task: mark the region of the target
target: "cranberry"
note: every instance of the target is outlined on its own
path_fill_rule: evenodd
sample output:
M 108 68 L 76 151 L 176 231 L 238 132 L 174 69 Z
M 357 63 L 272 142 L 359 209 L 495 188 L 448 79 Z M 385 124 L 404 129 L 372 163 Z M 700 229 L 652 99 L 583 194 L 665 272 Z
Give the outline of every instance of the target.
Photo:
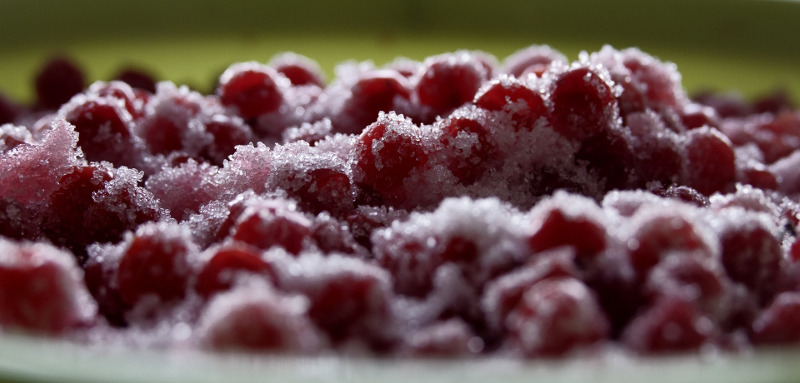
M 714 128 L 718 128 L 720 126 L 720 122 L 716 112 L 713 108 L 699 104 L 691 103 L 683 107 L 683 111 L 680 115 L 681 121 L 687 129 L 694 129 L 706 126 Z
M 448 166 L 449 170 L 465 185 L 471 184 L 478 180 L 488 168 L 487 164 L 497 150 L 497 146 L 490 136 L 488 129 L 479 120 L 468 117 L 452 117 L 439 121 L 438 125 L 443 134 L 440 139 L 445 146 L 453 152 L 452 158 Z
M 514 344 L 526 355 L 531 357 L 540 356 L 552 357 L 561 355 L 578 348 L 600 342 L 608 336 L 609 325 L 600 307 L 597 303 L 590 289 L 580 281 L 570 278 L 545 280 L 534 285 L 526 291 L 517 307 L 508 315 L 506 322 L 509 332 L 510 341 Z
M 254 135 L 250 127 L 237 117 L 228 116 L 223 114 L 214 114 L 204 121 L 205 130 L 214 138 L 211 143 L 202 149 L 200 155 L 205 159 L 216 165 L 222 165 L 225 159 L 226 159 L 235 152 L 235 147 L 239 145 L 246 145 L 254 140 Z
M 274 246 L 279 246 L 293 254 L 299 254 L 311 237 L 311 221 L 301 213 L 289 208 L 278 201 L 274 201 L 261 204 L 256 204 L 247 208 L 240 216 L 234 228 L 233 239 L 255 246 L 261 249 L 268 249 Z
M 99 98 L 95 99 L 87 98 L 69 104 L 62 110 L 65 120 L 74 125 L 79 135 L 79 143 L 88 161 L 108 161 L 117 165 L 136 166 L 135 144 L 132 134 L 132 118 L 116 99 L 108 98 Z
M 154 224 L 140 227 L 136 233 L 125 245 L 125 251 L 121 259 L 116 278 L 120 296 L 127 305 L 134 305 L 148 297 L 154 297 L 164 302 L 178 300 L 184 297 L 191 273 L 191 268 L 189 259 L 194 251 L 194 244 L 175 228 L 164 224 Z
M 709 195 L 715 192 L 722 192 L 727 191 L 732 187 L 736 177 L 735 154 L 727 138 L 718 131 L 706 128 L 689 131 L 686 147 L 688 163 L 687 169 L 689 185 L 702 194 Z
M 444 55 L 432 58 L 426 61 L 424 70 L 418 80 L 415 89 L 415 93 L 420 104 L 432 108 L 433 116 L 441 116 L 471 101 L 482 84 L 490 77 L 484 66 L 475 56 L 463 52 L 454 54 Z M 431 118 L 423 122 L 432 122 Z
M 83 262 L 86 252 L 84 247 L 95 242 L 117 242 L 126 230 L 130 230 L 143 223 L 160 219 L 163 215 L 150 194 L 136 185 L 136 181 L 128 172 L 106 167 L 101 164 L 75 167 L 70 173 L 63 176 L 60 181 L 61 187 L 50 196 L 50 219 L 45 222 L 42 229 L 44 233 L 53 243 L 67 247 Z
M 386 203 L 395 204 L 405 200 L 405 196 L 401 190 L 405 181 L 413 171 L 423 168 L 428 163 L 428 156 L 421 144 L 418 129 L 409 122 L 393 114 L 381 115 L 376 122 L 368 126 L 358 138 L 353 152 L 354 166 L 354 184 L 370 196 L 375 195 Z
M 528 86 L 524 82 L 511 78 L 500 77 L 483 86 L 476 96 L 474 102 L 478 107 L 493 111 L 506 111 L 510 114 L 516 130 L 524 129 L 528 130 L 532 130 L 538 119 L 548 115 L 548 111 L 541 94 Z
M 283 75 L 295 86 L 312 86 L 323 87 L 325 83 L 323 74 L 317 63 L 303 56 L 288 53 L 277 56 L 269 63 L 277 72 Z
M 506 58 L 503 67 L 503 72 L 507 73 L 519 78 L 523 78 L 526 74 L 530 73 L 540 77 L 551 67 L 554 62 L 566 64 L 567 60 L 564 55 L 548 46 L 531 46 L 531 47 L 518 51 Z
M 582 67 L 573 69 L 562 74 L 557 78 L 553 86 L 551 98 L 553 105 L 552 124 L 556 131 L 569 139 L 582 141 L 596 136 L 607 131 L 615 117 L 617 106 L 612 90 L 612 86 L 595 71 L 589 68 Z
M 111 98 L 123 101 L 125 108 L 135 121 L 144 116 L 146 103 L 149 97 L 143 98 L 141 93 L 137 93 L 131 86 L 126 83 L 119 81 L 112 81 L 110 82 L 96 82 L 89 87 L 87 91 L 87 95 L 93 95 L 105 99 Z
M 376 120 L 380 112 L 388 112 L 397 110 L 398 102 L 410 99 L 410 90 L 405 78 L 392 71 L 384 70 L 371 72 L 358 80 L 350 89 L 351 93 L 350 98 L 346 100 L 342 112 L 344 116 L 336 121 L 334 128 L 337 132 L 359 134 L 367 126 Z
M 349 338 L 366 340 L 375 347 L 391 330 L 389 316 L 390 303 L 392 297 L 388 276 L 384 270 L 360 260 L 333 255 L 323 258 L 316 255 L 309 255 L 298 259 L 302 263 L 312 267 L 304 268 L 309 275 L 304 278 L 287 282 L 287 288 L 292 291 L 297 291 L 305 295 L 311 302 L 308 312 L 309 318 L 330 337 L 334 343 L 341 343 Z
M 683 299 L 675 297 L 669 297 L 660 300 L 633 320 L 622 334 L 622 341 L 624 345 L 634 351 L 644 354 L 654 354 L 697 350 L 702 346 L 713 341 L 717 330 L 711 320 L 699 313 L 693 304 Z
M 563 248 L 549 252 L 540 253 L 527 264 L 513 271 L 497 277 L 486 284 L 481 303 L 488 325 L 495 330 L 505 330 L 504 320 L 512 310 L 519 305 L 524 293 L 534 285 L 544 280 L 570 277 L 577 278 L 580 274 L 574 263 L 574 252 Z
M 228 246 L 216 250 L 211 257 L 198 274 L 195 288 L 198 293 L 205 297 L 209 297 L 219 292 L 229 289 L 235 281 L 235 277 L 241 273 L 249 273 L 269 276 L 272 280 L 276 279 L 270 265 L 260 257 L 260 255 L 253 249 L 243 246 Z
M 579 256 L 583 257 L 596 255 L 606 249 L 606 233 L 604 228 L 600 223 L 586 215 L 570 215 L 558 208 L 554 208 L 543 214 L 542 218 L 533 234 L 528 238 L 528 245 L 534 253 L 563 246 L 571 246 Z
M 627 244 L 629 249 L 631 262 L 640 277 L 644 278 L 654 266 L 660 262 L 662 258 L 672 251 L 680 250 L 685 251 L 698 251 L 697 256 L 711 256 L 711 250 L 693 223 L 680 215 L 665 214 L 652 217 L 641 223 Z
M 283 91 L 285 78 L 272 68 L 255 63 L 247 63 L 230 66 L 221 76 L 217 93 L 223 105 L 236 107 L 241 117 L 245 119 L 249 119 L 277 111 L 283 101 Z
M 75 95 L 81 92 L 85 86 L 84 74 L 77 64 L 67 57 L 54 57 L 44 67 L 40 69 L 35 78 L 35 86 L 37 102 L 41 108 L 54 110 L 71 99 Z
M 308 319 L 302 309 L 302 303 L 296 299 L 279 296 L 268 287 L 269 286 L 245 286 L 237 290 L 218 295 L 211 301 L 199 325 L 201 342 L 204 347 L 220 350 L 303 352 L 310 353 L 321 347 L 322 339 Z
M 763 311 L 755 320 L 752 325 L 752 331 L 751 338 L 755 344 L 785 345 L 800 342 L 800 330 L 796 325 L 800 319 L 800 295 L 796 292 L 787 292 L 778 295 L 772 303 L 767 307 Z
M 777 279 L 781 276 L 783 253 L 779 240 L 766 228 L 756 222 L 742 223 L 723 231 L 720 235 L 722 248 L 722 262 L 729 276 L 734 280 L 744 284 L 758 293 L 764 299 L 769 299 L 775 292 L 773 288 Z
M 131 67 L 129 68 L 125 68 L 119 71 L 114 78 L 116 80 L 121 81 L 129 85 L 133 88 L 139 89 L 151 93 L 156 93 L 156 81 L 153 75 L 141 69 Z
M 17 329 L 54 334 L 64 333 L 73 328 L 88 325 L 94 317 L 96 309 L 81 281 L 81 273 L 70 254 L 44 244 L 29 244 L 13 242 L 0 238 L 0 252 L 4 255 L 0 261 L 0 324 L 5 329 Z
M 723 271 L 715 261 L 700 254 L 689 252 L 685 253 L 677 252 L 669 256 L 653 268 L 645 284 L 645 293 L 654 302 L 667 296 L 678 295 L 695 304 L 705 314 L 714 316 L 720 314 L 722 301 L 726 292 L 726 280 Z
M 436 323 L 424 328 L 412 332 L 405 340 L 405 349 L 408 354 L 415 357 L 446 357 L 475 355 L 485 348 L 483 340 L 475 335 L 466 323 L 456 318 Z
M 299 169 L 293 168 L 288 178 L 276 186 L 286 190 L 289 196 L 297 200 L 301 209 L 315 214 L 325 211 L 337 215 L 352 211 L 354 205 L 354 201 L 351 180 L 344 170 L 336 167 L 322 167 L 311 170 L 300 165 Z M 271 179 L 267 184 L 272 184 Z M 271 174 L 276 175 L 276 171 Z

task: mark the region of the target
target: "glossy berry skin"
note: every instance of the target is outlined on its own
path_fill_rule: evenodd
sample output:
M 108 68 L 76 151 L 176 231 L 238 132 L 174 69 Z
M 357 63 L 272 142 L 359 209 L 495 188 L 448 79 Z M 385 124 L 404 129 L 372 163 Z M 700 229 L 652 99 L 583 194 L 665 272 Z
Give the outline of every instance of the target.
M 567 138 L 582 141 L 596 136 L 606 131 L 615 117 L 617 106 L 611 87 L 597 72 L 589 68 L 576 68 L 561 74 L 555 82 L 552 89 L 553 117 L 552 123 L 555 130 Z
M 717 131 L 708 128 L 694 129 L 688 135 L 688 140 L 686 148 L 688 163 L 688 184 L 702 194 L 709 195 L 715 192 L 721 192 L 730 190 L 736 177 L 735 154 L 728 139 Z
M 416 170 L 424 167 L 428 161 L 428 155 L 420 144 L 420 139 L 415 132 L 416 128 L 407 121 L 395 115 L 383 115 L 377 121 L 366 128 L 363 133 L 359 136 L 353 151 L 355 185 L 361 189 L 370 198 L 376 198 L 390 204 L 397 203 L 405 199 L 403 188 L 405 180 Z
M 406 79 L 392 71 L 385 70 L 381 71 L 375 71 L 365 75 L 356 82 L 350 89 L 351 93 L 342 110 L 343 115 L 335 125 L 335 130 L 339 132 L 357 134 L 370 124 L 376 121 L 380 112 L 388 113 L 397 109 L 398 102 L 408 102 L 411 92 Z
M 283 101 L 283 86 L 286 79 L 269 67 L 252 63 L 231 66 L 220 78 L 217 93 L 223 105 L 236 107 L 240 116 L 245 119 L 250 119 L 276 111 Z
M 471 101 L 482 84 L 490 76 L 481 62 L 467 53 L 455 53 L 457 54 L 439 56 L 426 62 L 425 68 L 418 80 L 415 87 L 415 94 L 420 104 L 431 108 L 434 116 L 442 116 L 460 106 Z M 431 122 L 432 120 L 422 122 Z

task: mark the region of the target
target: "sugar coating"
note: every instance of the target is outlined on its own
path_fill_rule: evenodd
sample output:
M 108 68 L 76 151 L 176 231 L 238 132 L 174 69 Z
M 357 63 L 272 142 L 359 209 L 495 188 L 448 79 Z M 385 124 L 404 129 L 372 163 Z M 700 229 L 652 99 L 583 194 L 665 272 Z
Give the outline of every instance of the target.
M 0 331 L 48 334 L 87 343 L 118 343 L 131 347 L 309 354 L 541 358 L 590 355 L 602 349 L 621 349 L 634 355 L 716 350 L 735 351 L 800 341 L 800 244 L 798 240 L 800 182 L 800 114 L 786 97 L 772 96 L 752 102 L 713 93 L 688 96 L 677 67 L 635 48 L 582 52 L 574 62 L 549 46 L 530 46 L 500 60 L 484 52 L 463 50 L 416 60 L 401 58 L 385 65 L 352 61 L 338 65 L 329 84 L 313 60 L 290 52 L 264 62 L 235 63 L 225 70 L 210 95 L 164 80 L 148 91 L 120 81 L 98 82 L 72 95 L 42 93 L 37 107 L 4 103 L 0 132 Z M 42 299 L 37 286 L 62 299 Z M 42 106 L 57 98 L 61 105 Z

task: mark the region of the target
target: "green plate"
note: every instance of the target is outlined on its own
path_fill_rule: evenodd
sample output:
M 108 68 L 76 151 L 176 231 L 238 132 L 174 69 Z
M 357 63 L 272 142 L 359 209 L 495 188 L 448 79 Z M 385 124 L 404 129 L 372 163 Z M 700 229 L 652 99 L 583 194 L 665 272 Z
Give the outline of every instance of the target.
M 689 92 L 710 88 L 751 97 L 777 89 L 786 90 L 796 100 L 800 100 L 800 2 L 747 0 L 591 1 L 462 0 L 458 1 L 413 0 L 402 2 L 383 0 L 353 0 L 342 3 L 302 0 L 281 2 L 184 0 L 171 2 L 159 0 L 117 1 L 85 0 L 0 0 L 0 91 L 24 102 L 32 99 L 31 80 L 38 67 L 51 55 L 64 52 L 78 60 L 92 79 L 109 79 L 121 66 L 137 66 L 151 70 L 158 77 L 208 90 L 218 74 L 233 62 L 251 60 L 266 61 L 279 52 L 292 51 L 314 58 L 330 76 L 335 65 L 346 60 L 371 60 L 380 65 L 400 56 L 421 59 L 430 55 L 461 49 L 484 50 L 501 58 L 532 44 L 548 44 L 575 59 L 581 50 L 598 51 L 605 43 L 620 48 L 635 46 L 666 61 L 676 62 Z M 7 335 L 0 337 L 0 382 L 234 382 L 257 381 L 282 382 L 554 382 L 783 382 L 800 381 L 800 351 L 759 351 L 744 355 L 694 355 L 637 360 L 611 354 L 596 359 L 527 362 L 504 360 L 456 361 L 378 360 L 343 357 L 298 357 L 217 355 L 177 352 L 110 350 L 30 337 Z

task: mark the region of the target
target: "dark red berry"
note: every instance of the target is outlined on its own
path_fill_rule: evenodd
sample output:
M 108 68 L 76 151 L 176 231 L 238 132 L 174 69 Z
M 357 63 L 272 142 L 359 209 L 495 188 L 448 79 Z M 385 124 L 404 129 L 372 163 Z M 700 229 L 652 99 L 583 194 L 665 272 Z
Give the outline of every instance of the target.
M 528 86 L 522 81 L 511 78 L 502 78 L 494 80 L 482 88 L 475 97 L 474 103 L 481 108 L 493 111 L 504 111 L 510 114 L 516 130 L 524 129 L 529 130 L 533 129 L 538 119 L 548 115 L 548 111 L 541 94 Z
M 433 116 L 442 116 L 472 100 L 478 90 L 489 75 L 481 62 L 467 52 L 435 57 L 426 62 L 424 71 L 418 80 L 415 89 L 415 93 L 420 104 L 432 108 Z
M 120 296 L 127 305 L 134 305 L 149 297 L 153 297 L 163 302 L 178 300 L 185 296 L 191 270 L 189 258 L 194 250 L 193 244 L 184 237 L 176 232 L 177 228 L 162 224 L 158 225 L 153 224 L 140 228 L 127 244 L 125 251 L 120 262 L 116 278 Z
M 283 90 L 285 78 L 269 67 L 254 63 L 245 63 L 232 66 L 222 74 L 217 92 L 223 105 L 236 107 L 241 117 L 245 119 L 253 118 L 276 111 L 283 101 Z
M 350 89 L 351 94 L 341 112 L 343 116 L 337 120 L 334 127 L 337 132 L 359 134 L 365 127 L 376 121 L 380 112 L 386 113 L 397 110 L 398 102 L 407 101 L 410 97 L 410 90 L 406 80 L 393 71 L 384 70 L 371 72 L 358 80 Z
M 132 87 L 138 89 L 151 93 L 156 93 L 156 81 L 153 75 L 141 69 L 132 67 L 123 69 L 117 73 L 114 79 L 126 83 Z
M 233 239 L 249 244 L 261 249 L 268 249 L 274 246 L 279 246 L 293 254 L 299 254 L 311 237 L 311 221 L 301 213 L 288 208 L 277 201 L 273 201 L 263 204 L 256 204 L 248 208 L 243 212 L 234 228 Z
M 800 328 L 797 324 L 800 320 L 800 295 L 796 292 L 788 292 L 778 295 L 772 303 L 764 309 L 760 315 L 753 321 L 751 338 L 754 343 L 761 345 L 780 345 L 795 344 L 800 341 Z
M 52 59 L 42 68 L 38 72 L 35 79 L 35 86 L 37 101 L 38 105 L 45 109 L 56 109 L 68 101 L 75 95 L 81 92 L 85 86 L 85 81 L 83 72 L 71 59 L 64 57 L 57 57 Z
M 203 267 L 197 276 L 195 289 L 201 295 L 205 297 L 209 297 L 216 293 L 229 289 L 233 284 L 237 276 L 243 273 L 250 273 L 260 275 L 267 275 L 274 280 L 273 272 L 271 266 L 260 257 L 259 253 L 248 247 L 242 246 L 228 246 L 215 251 L 213 255 Z
M 689 185 L 702 194 L 709 195 L 715 192 L 723 192 L 731 189 L 736 178 L 735 154 L 728 139 L 717 130 L 706 128 L 700 128 L 689 132 L 686 147 L 688 164 L 687 171 Z
M 589 68 L 582 67 L 571 70 L 560 75 L 554 84 L 551 97 L 553 105 L 552 124 L 556 131 L 569 139 L 582 141 L 596 136 L 607 131 L 616 116 L 617 104 L 610 84 L 595 71 Z
M 405 195 L 399 190 L 403 188 L 405 181 L 411 174 L 415 170 L 423 168 L 428 163 L 428 156 L 420 143 L 420 139 L 415 126 L 395 114 L 383 115 L 377 121 L 366 128 L 358 138 L 353 152 L 354 164 L 354 184 L 369 194 L 375 194 L 387 203 L 392 204 L 405 200 Z
M 712 321 L 699 313 L 697 309 L 692 303 L 677 297 L 668 297 L 660 300 L 633 320 L 622 334 L 622 341 L 625 346 L 638 353 L 645 354 L 673 353 L 699 350 L 703 345 L 711 342 L 714 338 L 717 330 Z
M 540 281 L 528 289 L 517 306 L 507 317 L 506 324 L 509 330 L 509 341 L 518 347 L 527 357 L 553 357 L 562 355 L 570 351 L 602 341 L 608 336 L 610 328 L 602 310 L 596 301 L 591 290 L 583 283 L 575 279 L 565 278 Z

